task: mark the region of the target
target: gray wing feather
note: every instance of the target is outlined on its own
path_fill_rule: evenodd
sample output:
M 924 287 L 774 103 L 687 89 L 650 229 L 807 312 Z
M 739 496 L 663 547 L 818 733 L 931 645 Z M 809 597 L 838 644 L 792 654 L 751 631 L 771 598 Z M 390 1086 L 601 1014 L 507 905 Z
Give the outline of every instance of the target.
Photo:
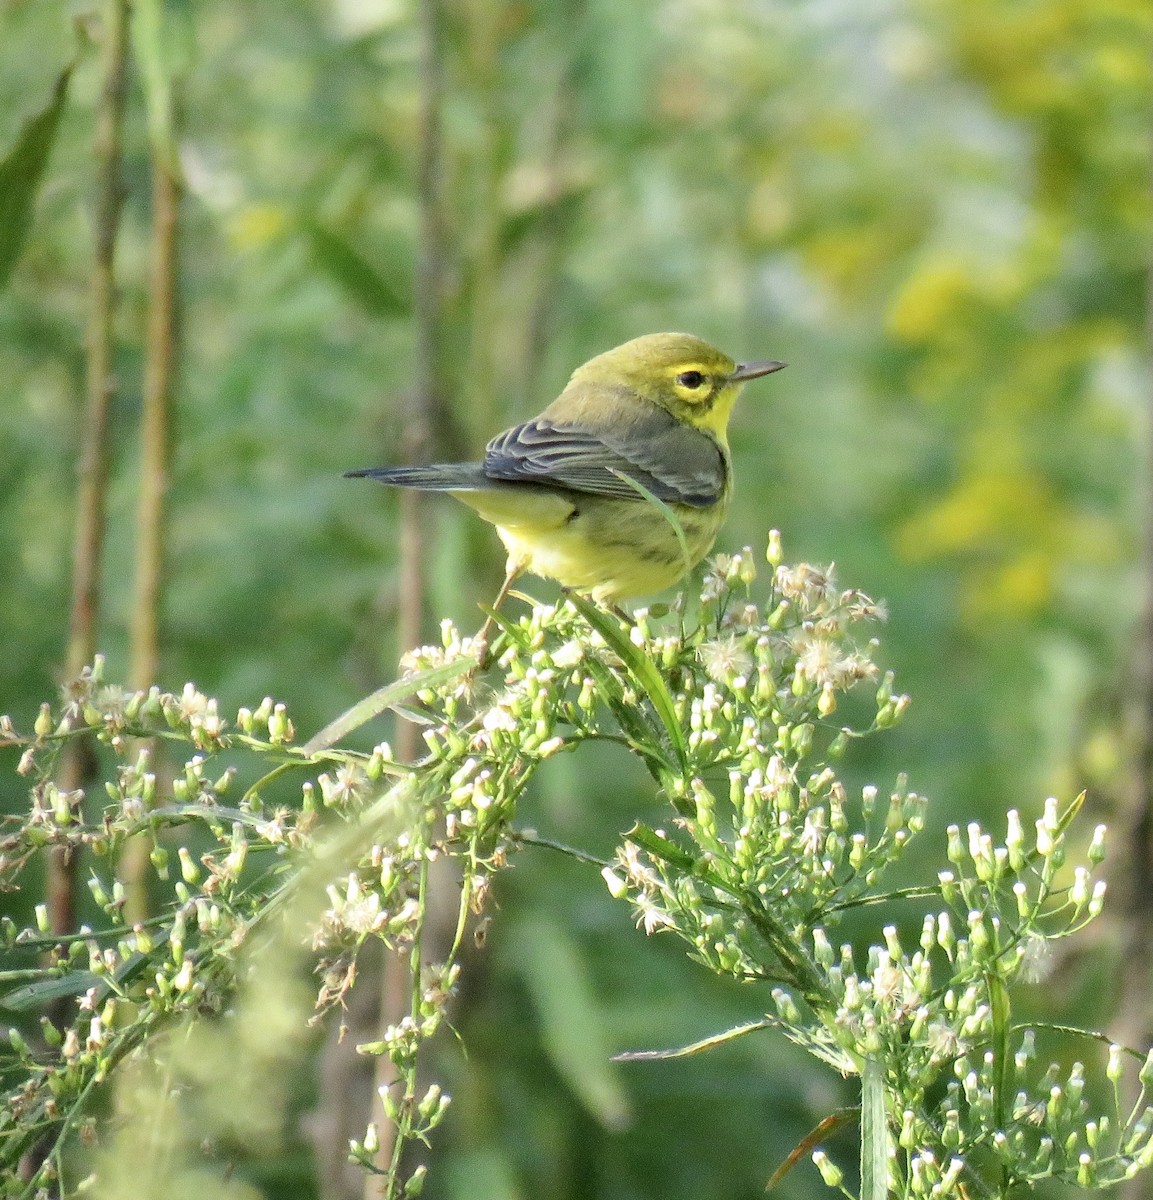
M 676 421 L 672 415 L 654 406 L 652 415 L 632 424 L 622 436 L 609 429 L 589 429 L 542 416 L 506 431 L 488 443 L 483 469 L 490 478 L 519 482 L 544 481 L 580 492 L 617 498 L 638 499 L 637 489 L 629 485 L 629 478 L 662 501 L 706 508 L 720 500 L 726 481 L 726 464 L 719 445 L 706 434 Z

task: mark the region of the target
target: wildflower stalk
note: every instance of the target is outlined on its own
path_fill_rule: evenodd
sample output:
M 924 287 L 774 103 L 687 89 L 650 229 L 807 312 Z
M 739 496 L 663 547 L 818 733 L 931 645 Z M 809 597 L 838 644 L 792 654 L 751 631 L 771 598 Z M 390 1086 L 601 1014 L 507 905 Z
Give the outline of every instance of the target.
M 204 1169 L 200 1145 L 213 1131 L 180 1134 L 196 1090 L 207 1088 L 196 1059 L 219 1053 L 261 1082 L 260 1102 L 220 1101 L 220 1112 L 256 1112 L 265 1139 L 277 1100 L 270 1084 L 280 1064 L 296 1060 L 294 1033 L 306 1016 L 286 990 L 298 962 L 311 955 L 320 981 L 313 1020 L 341 1006 L 354 983 L 358 953 L 376 939 L 411 968 L 405 1013 L 358 1050 L 386 1062 L 396 1083 L 380 1092 L 388 1129 L 373 1121 L 350 1150 L 391 1200 L 417 1195 L 425 1164 L 414 1164 L 411 1150 L 429 1145 L 450 1099 L 420 1080 L 429 1041 L 444 1028 L 471 916 L 482 911 L 490 877 L 522 847 L 564 848 L 513 829 L 517 799 L 546 759 L 595 740 L 627 744 L 646 764 L 670 808 L 660 828 L 636 825 L 602 865 L 579 852 L 649 934 L 671 933 L 709 970 L 750 983 L 750 1018 L 690 1046 L 629 1057 L 682 1057 L 738 1037 L 779 1032 L 861 1086 L 859 1190 L 819 1144 L 819 1132 L 803 1143 L 824 1183 L 844 1197 L 1008 1197 L 1045 1178 L 1093 1189 L 1130 1178 L 1153 1162 L 1153 1065 L 1110 1045 L 1105 1071 L 1109 1098 L 1098 1112 L 1090 1108 L 1089 1065 L 1056 1058 L 1058 1038 L 1096 1049 L 1097 1035 L 1011 1023 L 1014 982 L 1045 971 L 1045 950 L 1102 911 L 1103 830 L 1094 834 L 1085 863 L 1071 863 L 1069 834 L 1079 801 L 1062 808 L 1052 799 L 1028 833 L 1018 813 L 1007 814 L 1003 839 L 970 825 L 950 827 L 936 883 L 885 890 L 885 876 L 921 830 L 926 803 L 901 780 L 850 796 L 836 769 L 856 738 L 891 728 L 909 706 L 874 661 L 880 605 L 841 588 L 829 571 L 782 565 L 773 541 L 768 583 L 758 580 L 753 554 L 717 556 L 692 611 L 639 610 L 630 623 L 573 598 L 514 617 L 504 613 L 493 677 L 476 679 L 474 642 L 445 622 L 437 645 L 422 647 L 404 659 L 405 678 L 387 696 L 423 710 L 425 755 L 402 764 L 385 743 L 366 754 L 336 741 L 380 708 L 375 700 L 346 715 L 300 749 L 284 706 L 265 700 L 228 721 L 192 684 L 181 693 L 125 692 L 106 682 L 98 660 L 25 733 L 0 717 L 0 737 L 22 751 L 19 769 L 33 782 L 29 813 L 0 839 L 0 881 L 16 885 L 45 851 L 83 852 L 93 865 L 90 889 L 106 920 L 78 939 L 53 933 L 46 918 L 30 931 L 0 924 L 16 975 L 0 982 L 7 1011 L 29 1013 L 50 997 L 78 996 L 80 1013 L 47 1054 L 34 1057 L 18 1020 L 6 1103 L 13 1120 L 0 1128 L 0 1169 L 46 1132 L 53 1150 L 28 1184 L 0 1183 L 0 1198 L 29 1197 L 56 1184 L 105 1079 L 142 1071 L 145 1112 L 164 1113 L 151 1160 L 126 1144 L 97 1165 L 102 1177 L 126 1181 L 108 1195 L 147 1195 L 162 1161 L 168 1188 Z M 105 742 L 117 761 L 102 796 L 83 807 L 51 783 L 51 764 L 61 745 L 87 735 Z M 149 922 L 126 922 L 123 891 L 108 870 L 129 837 L 150 838 L 150 886 L 167 897 Z M 463 878 L 452 939 L 439 962 L 427 932 L 430 863 L 451 857 Z M 161 737 L 188 752 L 167 804 L 155 808 L 149 763 L 133 748 L 133 737 Z M 846 911 L 876 915 L 872 945 L 836 944 L 834 930 Z M 868 689 L 874 708 L 857 722 L 838 724 L 848 691 Z M 901 934 L 911 898 L 928 908 L 915 938 Z M 1135 1103 L 1124 1103 L 1129 1066 L 1138 1064 Z M 251 784 L 234 782 L 239 758 Z M 176 1052 L 185 1042 L 197 1048 L 194 1060 Z

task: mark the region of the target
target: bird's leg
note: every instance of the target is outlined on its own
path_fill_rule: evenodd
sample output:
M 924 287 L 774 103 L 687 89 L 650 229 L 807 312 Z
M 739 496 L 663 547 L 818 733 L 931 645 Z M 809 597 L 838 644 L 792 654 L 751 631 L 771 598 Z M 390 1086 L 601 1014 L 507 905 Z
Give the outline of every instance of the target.
M 504 581 L 491 607 L 494 611 L 498 610 L 510 591 L 512 586 L 524 570 L 521 564 L 510 559 L 508 565 Z M 477 637 L 480 653 L 479 670 L 485 670 L 490 664 L 490 658 L 488 646 L 488 639 L 495 621 L 491 613 L 487 618 Z
M 613 603 L 608 603 L 605 607 L 627 626 L 634 627 L 636 623 L 632 615 L 618 605 Z
M 596 601 L 594 596 L 594 602 L 615 616 L 628 627 L 634 627 L 636 623 L 631 615 L 617 604 L 604 600 Z M 563 585 L 560 590 L 563 596 L 568 597 L 575 589 Z

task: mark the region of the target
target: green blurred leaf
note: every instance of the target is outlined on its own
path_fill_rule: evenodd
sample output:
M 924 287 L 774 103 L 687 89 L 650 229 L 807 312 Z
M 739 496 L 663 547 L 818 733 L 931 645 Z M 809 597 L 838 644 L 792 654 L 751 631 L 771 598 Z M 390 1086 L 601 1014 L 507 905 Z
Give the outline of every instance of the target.
M 593 1117 L 607 1129 L 620 1129 L 629 1123 L 631 1116 L 628 1099 L 611 1060 L 611 1051 L 604 1034 L 606 1021 L 589 982 L 590 972 L 575 942 L 564 928 L 539 916 L 523 917 L 509 939 L 519 950 L 519 964 L 538 1011 L 545 1048 L 555 1068 Z
M 407 315 L 411 309 L 411 291 L 407 281 L 397 281 L 376 267 L 349 241 L 329 228 L 313 221 L 306 221 L 303 226 L 315 263 L 349 298 L 370 315 L 382 317 Z
M 20 1011 L 37 1007 L 56 999 L 78 995 L 94 987 L 101 989 L 101 995 L 108 991 L 108 981 L 89 971 L 80 971 L 54 978 L 29 984 L 15 990 L 0 1000 L 0 1007 L 15 1011 Z
M 424 689 L 436 687 L 477 667 L 476 658 L 465 658 L 448 663 L 385 685 L 351 707 L 316 734 L 302 748 L 302 755 L 309 756 L 320 753 L 394 704 L 411 696 Z
M 131 25 L 135 55 L 139 63 L 148 117 L 149 133 L 154 151 L 170 171 L 177 175 L 179 166 L 175 135 L 173 84 L 188 71 L 192 56 L 193 30 L 191 14 L 186 0 L 136 0 Z
M 58 77 L 51 101 L 38 113 L 26 122 L 10 150 L 0 162 L 0 289 L 5 287 L 18 260 L 31 227 L 35 201 L 52 148 L 73 68 L 70 64 Z

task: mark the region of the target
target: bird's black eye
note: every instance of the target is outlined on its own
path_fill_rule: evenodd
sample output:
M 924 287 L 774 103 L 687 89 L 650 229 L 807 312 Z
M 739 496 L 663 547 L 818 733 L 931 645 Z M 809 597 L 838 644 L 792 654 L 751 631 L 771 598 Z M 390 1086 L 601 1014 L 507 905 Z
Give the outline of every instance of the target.
M 691 370 L 680 373 L 676 378 L 676 382 L 683 387 L 694 390 L 700 387 L 704 381 L 704 377 L 701 372 L 694 370 Z

